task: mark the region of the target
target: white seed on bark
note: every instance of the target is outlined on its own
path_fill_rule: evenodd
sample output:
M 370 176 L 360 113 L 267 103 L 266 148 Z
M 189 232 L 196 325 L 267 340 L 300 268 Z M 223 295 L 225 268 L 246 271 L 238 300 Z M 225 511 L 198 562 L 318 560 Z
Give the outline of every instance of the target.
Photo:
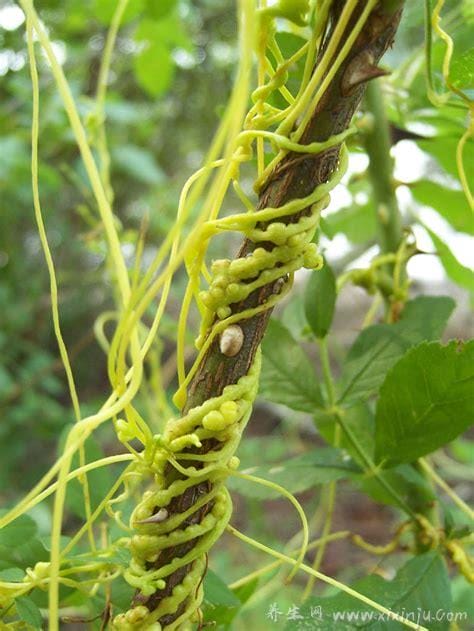
M 230 325 L 224 330 L 220 336 L 219 345 L 221 353 L 228 357 L 233 357 L 237 355 L 242 348 L 244 337 L 243 331 L 239 325 Z
M 138 521 L 135 523 L 141 524 L 156 523 L 160 523 L 164 521 L 168 518 L 168 512 L 166 508 L 161 508 L 158 512 L 143 520 Z
M 280 294 L 282 290 L 286 283 L 286 276 L 285 278 L 281 277 L 276 280 L 273 285 L 273 293 L 276 294 Z

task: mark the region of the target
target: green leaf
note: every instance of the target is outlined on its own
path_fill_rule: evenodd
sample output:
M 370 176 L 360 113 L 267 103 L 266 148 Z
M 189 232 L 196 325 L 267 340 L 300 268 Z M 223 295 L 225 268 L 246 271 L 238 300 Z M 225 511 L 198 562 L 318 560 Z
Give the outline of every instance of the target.
M 376 413 L 376 462 L 384 460 L 390 463 L 410 462 L 441 447 L 452 440 L 471 425 L 474 406 L 474 340 L 466 343 L 454 341 L 445 346 L 434 342 L 421 344 L 408 352 L 389 372 L 381 388 Z
M 444 561 L 434 551 L 416 557 L 407 562 L 398 572 L 393 580 L 387 581 L 376 575 L 370 575 L 355 583 L 352 587 L 373 600 L 399 614 L 411 615 L 411 620 L 434 631 L 447 631 L 450 624 L 446 617 L 440 622 L 437 616 L 438 612 L 449 613 L 452 608 L 450 581 Z M 304 629 L 326 631 L 354 631 L 354 629 L 368 629 L 372 631 L 398 631 L 406 628 L 399 623 L 388 619 L 377 611 L 345 593 L 341 592 L 335 596 L 323 598 L 312 598 L 299 609 L 304 621 Z M 293 621 L 286 626 L 289 631 L 295 628 Z M 422 614 L 431 618 L 428 623 Z
M 25 572 L 21 569 L 16 567 L 12 567 L 6 569 L 0 570 L 0 580 L 4 581 L 13 582 L 18 582 L 22 581 L 25 576 Z
M 380 472 L 381 477 L 392 487 L 405 503 L 411 507 L 414 512 L 419 513 L 426 511 L 431 504 L 436 498 L 431 487 L 425 478 L 412 466 L 407 464 L 403 464 L 393 468 L 386 470 Z M 377 502 L 399 507 L 398 502 L 375 477 L 364 475 L 355 480 L 356 485 L 366 494 L 370 496 Z
M 257 576 L 256 578 L 243 584 L 236 588 L 233 588 L 233 593 L 235 594 L 242 604 L 245 604 L 253 594 L 258 586 L 259 582 L 259 578 Z
M 256 476 L 280 485 L 293 494 L 302 492 L 319 484 L 324 484 L 330 481 L 345 478 L 361 471 L 358 467 L 338 449 L 328 447 L 315 449 L 305 454 L 288 459 L 281 462 L 262 465 L 243 470 L 242 473 Z M 235 477 L 230 477 L 229 486 L 243 495 L 257 499 L 268 499 L 282 496 L 279 492 L 265 486 Z
M 326 262 L 322 269 L 312 273 L 306 288 L 305 301 L 305 310 L 306 318 L 312 330 L 317 338 L 324 338 L 330 329 L 333 317 L 336 299 L 336 282 L 334 274 L 330 266 Z
M 291 299 L 286 306 L 281 314 L 280 319 L 281 323 L 289 330 L 290 330 L 293 337 L 297 340 L 305 339 L 308 328 L 304 306 L 304 300 L 302 295 L 294 292 Z
M 460 89 L 470 89 L 474 88 L 474 47 L 466 51 L 462 54 L 453 58 L 450 68 L 450 80 L 454 86 Z
M 117 0 L 94 0 L 92 11 L 94 16 L 101 22 L 106 25 L 110 24 L 117 7 Z M 143 7 L 143 0 L 129 0 L 129 1 L 123 15 L 121 23 L 125 24 L 138 16 Z
M 374 437 L 375 421 L 374 414 L 367 402 L 359 402 L 344 411 L 344 420 L 346 425 L 359 444 L 364 445 L 365 452 L 372 458 L 374 451 Z M 320 434 L 331 446 L 338 447 L 346 450 L 357 463 L 363 464 L 358 453 L 354 448 L 350 440 L 348 440 L 345 434 L 340 432 L 337 418 L 334 414 L 323 411 L 319 411 L 314 415 L 314 419 Z
M 154 19 L 159 19 L 170 13 L 172 9 L 176 6 L 178 0 L 145 0 L 145 12 L 149 15 Z
M 112 152 L 114 166 L 126 173 L 138 181 L 146 184 L 153 185 L 161 184 L 165 180 L 165 176 L 162 170 L 158 165 L 152 153 L 134 145 L 124 144 Z
M 431 341 L 439 338 L 455 305 L 451 298 L 442 296 L 422 296 L 408 302 L 398 323 L 392 325 L 382 324 L 374 325 L 363 330 L 356 339 L 348 354 L 341 378 L 339 402 L 347 404 L 358 399 L 364 399 L 374 394 L 383 381 L 387 372 L 410 347 L 425 340 Z
M 380 475 L 415 512 L 421 512 L 426 509 L 428 504 L 433 501 L 434 497 L 431 487 L 421 475 L 410 465 L 401 465 L 392 469 L 381 471 Z M 359 444 L 363 446 L 366 454 L 373 460 L 375 447 L 374 435 L 375 431 L 375 421 L 374 414 L 367 402 L 359 402 L 345 410 L 344 419 L 346 425 Z M 314 415 L 318 430 L 322 437 L 332 445 L 343 449 L 365 470 L 365 465 L 359 454 L 344 433 L 336 432 L 337 425 L 334 415 L 321 411 Z M 399 507 L 398 501 L 388 492 L 383 484 L 373 476 L 361 475 L 355 473 L 350 476 L 355 485 L 378 502 Z
M 91 471 L 87 475 L 91 505 L 92 511 L 96 508 L 107 493 L 113 483 L 112 472 L 109 468 L 104 467 Z M 66 499 L 66 504 L 71 511 L 82 518 L 86 518 L 85 509 L 84 490 L 79 480 L 75 479 L 68 483 Z M 85 450 L 86 462 L 94 462 L 105 456 L 103 451 L 95 437 L 89 437 L 85 444 Z M 75 455 L 74 462 L 74 466 L 79 466 L 79 458 Z M 46 549 L 50 543 L 46 540 Z
M 449 136 L 447 137 L 436 137 L 436 139 L 431 138 L 417 142 L 421 149 L 433 156 L 446 172 L 459 179 L 459 176 L 456 161 L 456 152 L 459 140 L 458 136 L 455 137 Z M 474 142 L 471 140 L 467 140 L 464 146 L 463 155 L 466 174 L 472 173 L 474 169 Z
M 470 440 L 469 440 L 460 437 L 450 446 L 450 450 L 456 459 L 462 463 L 465 463 L 474 468 L 474 443 Z
M 343 233 L 353 244 L 363 244 L 375 238 L 377 229 L 375 210 L 373 204 L 369 203 L 360 205 L 355 202 L 350 206 L 345 207 L 333 213 L 327 215 L 321 219 L 321 227 L 324 233 L 331 239 L 338 233 Z
M 134 594 L 134 590 L 122 577 L 118 577 L 112 582 L 111 591 L 111 600 L 115 608 L 119 611 L 127 611 Z
M 284 57 L 289 58 L 293 55 L 300 49 L 303 42 L 302 37 L 294 33 L 284 31 L 279 32 L 275 33 L 275 38 Z
M 35 629 L 41 629 L 43 620 L 41 613 L 38 607 L 33 600 L 25 596 L 23 596 L 16 599 L 15 602 L 17 611 L 20 618 L 29 624 Z
M 466 617 L 458 618 L 459 622 L 459 629 L 466 628 L 461 621 L 465 621 L 474 620 L 474 600 L 472 597 L 472 584 L 469 584 L 462 575 L 452 576 L 451 583 L 451 587 L 453 595 L 453 611 Z
M 433 242 L 443 266 L 449 278 L 460 286 L 474 292 L 474 272 L 460 263 L 456 257 L 453 254 L 448 246 L 431 230 L 425 225 L 424 226 Z
M 460 190 L 454 190 L 428 180 L 422 180 L 417 182 L 412 186 L 411 191 L 417 201 L 436 210 L 442 216 L 457 230 L 465 232 L 470 234 L 474 234 L 474 222 L 464 192 Z
M 224 605 L 228 607 L 237 607 L 240 605 L 240 601 L 232 591 L 227 586 L 212 570 L 208 570 L 204 582 L 205 591 L 207 600 L 215 605 Z
M 30 517 L 26 515 L 21 515 L 12 522 L 5 526 L 0 531 L 0 545 L 13 548 L 20 547 L 29 542 L 33 538 L 37 531 L 37 526 L 34 520 Z M 3 515 L 8 511 L 2 511 Z
M 150 96 L 155 97 L 164 93 L 171 83 L 174 73 L 175 67 L 170 55 L 169 49 L 159 40 L 148 44 L 143 50 L 138 53 L 134 59 L 134 71 L 138 83 Z
M 180 47 L 189 50 L 192 48 L 192 44 L 184 28 L 182 21 L 176 12 L 169 12 L 164 18 L 157 21 L 149 19 L 143 19 L 140 23 L 135 34 L 135 38 L 138 42 L 151 44 L 160 43 L 170 49 L 174 47 Z
M 421 337 L 420 341 L 430 341 L 435 340 L 441 336 L 448 321 L 455 307 L 455 301 L 450 296 L 420 296 L 407 302 L 403 310 L 399 323 L 393 325 L 399 328 L 416 331 Z
M 316 408 L 324 406 L 318 379 L 307 355 L 285 327 L 279 321 L 271 320 L 262 344 L 263 354 L 262 372 L 260 378 L 260 395 L 273 402 L 283 404 L 294 410 L 313 413 Z
M 296 53 L 304 43 L 301 35 L 285 31 L 278 30 L 275 34 L 275 38 L 284 57 L 287 59 Z M 288 89 L 293 93 L 298 91 L 303 76 L 304 68 L 304 60 L 301 58 L 291 64 L 287 85 Z M 285 101 L 279 92 L 276 91 L 269 95 L 269 104 L 278 107 L 285 107 Z
M 255 462 L 262 462 L 261 454 L 265 454 L 264 463 L 277 462 L 287 457 L 289 453 L 288 448 L 288 443 L 282 441 L 280 435 L 268 435 L 257 437 L 251 437 L 247 436 L 245 440 L 240 443 L 238 454 L 240 461 L 240 469 L 247 468 L 254 466 Z
M 48 561 L 49 555 L 39 538 L 32 537 L 15 546 L 7 545 L 0 544 L 0 560 L 4 567 L 18 567 L 23 569 L 34 566 L 37 561 Z
M 203 610 L 204 620 L 206 623 L 223 624 L 230 624 L 232 620 L 235 616 L 242 603 L 239 599 L 227 586 L 212 570 L 208 570 L 204 579 L 204 591 L 205 597 Z

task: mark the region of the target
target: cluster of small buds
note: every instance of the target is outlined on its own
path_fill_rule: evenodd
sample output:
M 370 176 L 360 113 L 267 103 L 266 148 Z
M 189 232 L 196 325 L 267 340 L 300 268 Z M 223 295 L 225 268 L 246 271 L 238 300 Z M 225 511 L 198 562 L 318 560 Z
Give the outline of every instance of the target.
M 263 242 L 272 244 L 272 248 L 265 248 L 259 245 L 245 256 L 234 260 L 224 259 L 215 260 L 211 267 L 212 278 L 209 288 L 200 292 L 199 298 L 203 308 L 203 316 L 199 335 L 195 344 L 199 349 L 203 344 L 213 325 L 215 318 L 222 321 L 232 316 L 232 305 L 245 301 L 252 292 L 294 272 L 301 267 L 309 269 L 321 269 L 323 260 L 317 249 L 316 244 L 311 242 L 318 220 L 317 213 L 301 217 L 297 223 L 286 224 L 280 221 L 271 222 L 265 228 L 253 227 L 247 228 L 246 233 L 250 240 L 256 243 Z M 240 350 L 241 343 L 236 353 Z
M 124 614 L 119 614 L 115 619 L 112 627 L 121 631 L 138 631 L 138 629 L 145 629 L 148 631 L 162 631 L 162 625 L 158 622 L 146 623 L 150 613 L 147 607 L 143 605 L 132 608 Z
M 131 561 L 123 576 L 128 583 L 139 590 L 140 598 L 135 607 L 115 618 L 113 628 L 122 631 L 137 631 L 141 629 L 160 629 L 159 619 L 185 606 L 187 621 L 199 607 L 202 597 L 202 586 L 197 590 L 206 565 L 206 552 L 221 535 L 230 518 L 232 503 L 224 484 L 226 477 L 239 466 L 239 459 L 233 455 L 250 414 L 251 406 L 256 394 L 260 361 L 259 352 L 248 374 L 240 378 L 237 383 L 226 387 L 221 396 L 207 401 L 170 425 L 164 435 L 155 437 L 153 461 L 149 467 L 155 482 L 153 489 L 146 492 L 132 514 L 131 524 L 136 533 L 130 540 Z M 173 587 L 170 594 L 163 598 L 157 608 L 152 611 L 142 604 L 144 599 L 166 588 L 168 577 L 178 568 L 189 565 L 189 570 L 181 582 Z M 189 510 L 178 513 L 170 510 L 171 503 L 188 491 L 192 491 L 204 480 L 209 482 L 209 491 L 201 495 Z M 195 457 L 189 465 L 189 446 L 200 446 L 208 437 L 216 440 L 217 445 L 211 453 Z M 172 557 L 169 562 L 158 565 L 162 552 L 182 545 L 191 541 L 196 542 L 184 556 Z M 172 462 L 182 475 L 169 484 L 165 482 L 165 471 Z M 199 521 L 187 521 L 190 516 L 204 506 L 209 507 Z
M 239 416 L 239 409 L 238 402 L 234 401 L 225 401 L 217 410 L 213 410 L 204 416 L 202 423 L 204 428 L 213 431 L 220 432 L 236 421 Z

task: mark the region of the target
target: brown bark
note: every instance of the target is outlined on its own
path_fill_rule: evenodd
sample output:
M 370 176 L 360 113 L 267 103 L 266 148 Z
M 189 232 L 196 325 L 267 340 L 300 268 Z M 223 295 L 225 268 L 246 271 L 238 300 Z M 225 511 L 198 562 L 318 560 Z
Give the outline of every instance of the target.
M 347 129 L 363 95 L 367 81 L 382 74 L 376 65 L 392 42 L 401 16 L 401 3 L 381 1 L 371 13 L 361 33 L 319 103 L 301 139 L 303 144 L 324 140 Z M 244 334 L 244 343 L 239 353 L 234 357 L 226 357 L 220 352 L 217 339 L 212 345 L 203 360 L 190 386 L 185 411 L 201 404 L 209 398 L 220 395 L 226 386 L 237 382 L 239 378 L 248 372 L 265 331 L 272 310 L 268 309 L 256 316 L 239 322 Z M 278 207 L 289 201 L 309 195 L 317 185 L 327 182 L 337 167 L 339 156 L 339 147 L 334 147 L 319 154 L 288 154 L 271 174 L 260 196 L 258 208 Z M 153 610 L 163 598 L 169 595 L 175 585 L 179 584 L 190 567 L 185 565 L 168 578 L 166 588 L 157 592 L 145 600 L 138 596 L 137 600 Z M 175 499 L 168 508 L 170 513 L 181 512 L 188 509 L 201 495 L 209 490 L 207 483 L 189 488 L 181 497 Z M 232 305 L 234 314 L 265 303 L 276 290 L 274 282 L 252 293 L 245 301 Z M 197 542 L 191 542 L 162 551 L 153 567 L 159 567 L 169 562 L 172 558 L 186 554 Z M 344 0 L 335 0 L 325 39 L 327 42 L 339 14 L 345 4 Z M 360 0 L 341 42 L 341 46 L 365 6 L 365 0 Z M 188 523 L 198 523 L 210 507 L 204 506 L 189 518 Z M 237 257 L 243 257 L 255 246 L 247 239 L 242 244 Z M 177 617 L 180 611 L 159 620 L 164 627 Z M 297 221 L 302 213 L 308 213 L 308 209 L 286 219 L 287 223 Z M 176 478 L 176 473 L 171 467 L 168 473 L 171 481 Z M 200 451 L 206 451 L 213 447 L 211 440 Z

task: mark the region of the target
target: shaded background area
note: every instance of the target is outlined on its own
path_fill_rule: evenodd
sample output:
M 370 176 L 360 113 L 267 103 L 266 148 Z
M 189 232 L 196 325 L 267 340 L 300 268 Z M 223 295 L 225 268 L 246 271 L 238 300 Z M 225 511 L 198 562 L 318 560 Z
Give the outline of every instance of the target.
M 115 214 L 120 224 L 124 254 L 133 262 L 143 218 L 148 217 L 144 269 L 174 222 L 179 193 L 185 180 L 201 163 L 231 89 L 236 65 L 236 24 L 234 8 L 227 0 L 131 1 L 114 55 L 106 108 Z M 58 442 L 74 419 L 51 324 L 49 282 L 33 217 L 29 160 L 31 93 L 22 11 L 11 1 L 0 4 L 0 435 L 4 447 L 0 464 L 0 500 L 8 507 L 35 483 L 56 457 Z M 444 338 L 471 338 L 470 301 L 473 223 L 465 219 L 466 203 L 457 176 L 454 150 L 467 122 L 461 112 L 448 108 L 434 109 L 427 98 L 423 73 L 423 9 L 420 3 L 408 3 L 397 40 L 383 63 L 394 71 L 383 87 L 394 134 L 395 177 L 400 183 L 397 193 L 405 225 L 414 232 L 421 253 L 408 263 L 413 296 L 426 293 L 453 296 L 458 303 Z M 103 230 L 77 149 L 46 61 L 41 57 L 40 183 L 43 212 L 58 274 L 62 327 L 71 356 L 84 415 L 100 407 L 108 391 L 105 357 L 92 330 L 98 315 L 114 308 Z M 43 0 L 35 2 L 71 85 L 92 143 L 97 141 L 95 89 L 107 29 L 114 7 L 113 0 Z M 320 233 L 321 250 L 336 271 L 363 266 L 378 252 L 375 207 L 366 173 L 368 158 L 357 140 L 352 146 L 350 169 L 324 215 Z M 258 464 L 263 452 L 267 461 L 301 453 L 308 444 L 323 444 L 310 416 L 262 401 L 258 401 L 241 453 L 244 465 Z M 157 433 L 163 425 L 175 382 L 174 341 L 185 277 L 178 274 L 161 336 L 151 351 L 155 361 L 163 361 L 162 385 L 154 380 L 153 357 L 147 367 L 148 389 L 137 405 Z M 247 492 L 235 493 L 235 523 L 239 528 L 277 548 L 298 530 L 298 520 L 282 500 L 262 500 Z M 386 542 L 394 515 L 393 510 L 342 483 L 335 516 L 335 529 L 349 529 L 376 543 Z M 361 289 L 349 286 L 340 294 L 330 346 L 333 358 L 342 358 L 359 331 L 371 301 Z M 374 569 L 389 578 L 395 571 L 344 542 L 330 546 L 322 570 L 347 582 Z M 466 436 L 434 459 L 461 497 L 470 500 L 472 452 Z M 236 579 L 266 559 L 225 536 L 211 562 L 222 578 Z M 451 1 L 447 8 L 447 20 L 456 42 L 453 73 L 470 51 L 474 14 L 469 2 Z M 299 274 L 293 296 L 278 309 L 295 336 L 305 340 L 302 301 L 307 275 Z M 89 457 L 117 452 L 120 447 L 109 428 L 103 430 Z M 258 625 L 275 594 L 270 588 L 249 614 L 248 624 Z M 280 608 L 290 607 L 295 592 L 305 581 L 300 579 L 278 594 Z M 34 510 L 42 533 L 50 531 L 50 507 L 46 504 Z M 302 43 L 298 33 L 287 30 L 278 35 L 287 52 Z M 235 251 L 236 242 L 226 235 L 213 253 L 217 258 Z M 311 514 L 318 505 L 320 489 L 303 492 L 301 498 Z M 423 222 L 448 246 L 443 255 L 433 255 L 435 248 Z M 81 511 L 70 497 L 67 527 L 73 527 Z M 113 477 L 113 470 L 96 481 L 97 498 Z M 189 333 L 189 356 L 198 324 L 195 313 Z M 474 169 L 472 141 L 467 146 L 468 168 Z M 444 48 L 437 42 L 434 55 L 439 67 Z M 319 371 L 317 355 L 309 344 L 310 357 Z M 459 599 L 466 597 L 459 580 Z M 243 184 L 251 186 L 250 171 Z

